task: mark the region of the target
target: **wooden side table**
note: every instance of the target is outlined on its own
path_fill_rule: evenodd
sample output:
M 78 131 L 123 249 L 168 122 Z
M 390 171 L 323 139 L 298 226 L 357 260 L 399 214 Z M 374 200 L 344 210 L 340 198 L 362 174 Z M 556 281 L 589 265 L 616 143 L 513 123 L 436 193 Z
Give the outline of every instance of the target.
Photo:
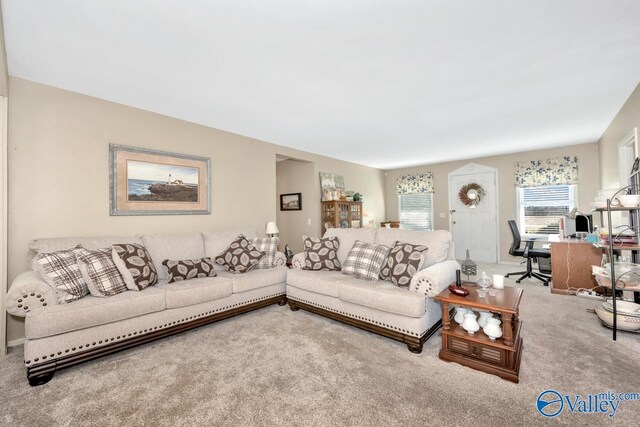
M 477 370 L 500 376 L 502 378 L 517 383 L 519 379 L 519 372 L 523 343 L 521 332 L 522 323 L 519 318 L 519 305 L 523 292 L 521 288 L 506 287 L 501 290 L 495 290 L 496 296 L 479 297 L 476 288 L 466 288 L 471 292 L 468 296 L 462 297 L 451 294 L 448 289 L 443 290 L 435 299 L 441 303 L 442 309 L 442 347 L 439 354 L 439 358 L 446 361 L 453 361 Z M 463 328 L 450 318 L 450 309 L 452 305 L 478 310 L 488 311 L 500 315 L 502 321 L 503 337 L 493 341 L 481 330 L 469 335 Z

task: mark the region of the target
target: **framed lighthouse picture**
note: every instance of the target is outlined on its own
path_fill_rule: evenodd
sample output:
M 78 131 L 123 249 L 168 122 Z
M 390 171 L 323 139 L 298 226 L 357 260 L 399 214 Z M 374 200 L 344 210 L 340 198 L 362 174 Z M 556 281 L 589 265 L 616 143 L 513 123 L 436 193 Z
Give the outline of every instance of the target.
M 211 214 L 210 187 L 211 166 L 210 158 L 111 144 L 110 149 L 110 215 L 160 215 Z

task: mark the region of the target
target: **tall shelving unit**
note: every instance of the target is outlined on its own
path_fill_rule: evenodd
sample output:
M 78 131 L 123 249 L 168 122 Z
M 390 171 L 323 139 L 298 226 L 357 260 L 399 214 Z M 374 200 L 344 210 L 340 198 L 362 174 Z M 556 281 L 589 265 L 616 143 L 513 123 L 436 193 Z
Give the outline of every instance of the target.
M 640 244 L 615 244 L 613 233 L 612 218 L 611 213 L 617 211 L 625 211 L 629 212 L 629 226 L 638 236 L 639 232 L 639 215 L 640 207 L 620 207 L 611 205 L 613 198 L 626 189 L 629 194 L 639 194 L 640 184 L 640 170 L 636 170 L 630 175 L 629 185 L 622 188 L 606 201 L 607 205 L 606 209 L 596 209 L 594 210 L 600 212 L 601 224 L 603 223 L 603 216 L 606 211 L 607 217 L 609 242 L 606 248 L 609 260 L 612 295 L 613 321 L 613 340 L 617 340 L 617 316 L 616 297 L 619 290 L 634 291 L 634 299 L 636 303 L 640 303 L 640 285 L 636 287 L 626 287 L 623 289 L 617 289 L 617 282 L 620 278 L 616 278 L 614 256 L 614 251 L 623 250 L 631 251 L 631 261 L 637 265 L 640 260 Z

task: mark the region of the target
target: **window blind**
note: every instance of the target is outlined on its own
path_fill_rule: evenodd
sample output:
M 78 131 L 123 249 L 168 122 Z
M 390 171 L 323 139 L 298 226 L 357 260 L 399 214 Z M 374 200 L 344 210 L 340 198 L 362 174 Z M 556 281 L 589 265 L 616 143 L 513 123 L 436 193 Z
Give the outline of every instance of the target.
M 576 205 L 575 200 L 576 185 L 559 185 L 557 186 L 548 186 L 528 187 L 518 188 L 519 198 L 520 230 L 525 234 L 542 235 L 559 234 L 559 219 L 565 215 Z
M 398 196 L 399 200 L 399 209 L 401 226 L 406 229 L 415 230 L 433 230 L 433 211 L 432 202 L 433 198 L 432 193 L 416 193 L 414 194 L 402 194 Z

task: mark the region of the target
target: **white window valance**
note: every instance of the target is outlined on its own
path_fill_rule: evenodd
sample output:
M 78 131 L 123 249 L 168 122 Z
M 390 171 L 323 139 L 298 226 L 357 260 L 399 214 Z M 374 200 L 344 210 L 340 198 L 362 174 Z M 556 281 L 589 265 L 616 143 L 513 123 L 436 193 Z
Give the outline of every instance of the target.
M 578 170 L 578 161 L 577 156 L 566 156 L 542 160 L 535 160 L 515 163 L 515 185 L 518 187 L 530 187 L 552 185 L 569 185 L 578 184 L 579 179 Z
M 434 193 L 433 179 L 431 171 L 426 173 L 414 174 L 408 174 L 400 176 L 397 180 L 397 195 L 424 193 Z

